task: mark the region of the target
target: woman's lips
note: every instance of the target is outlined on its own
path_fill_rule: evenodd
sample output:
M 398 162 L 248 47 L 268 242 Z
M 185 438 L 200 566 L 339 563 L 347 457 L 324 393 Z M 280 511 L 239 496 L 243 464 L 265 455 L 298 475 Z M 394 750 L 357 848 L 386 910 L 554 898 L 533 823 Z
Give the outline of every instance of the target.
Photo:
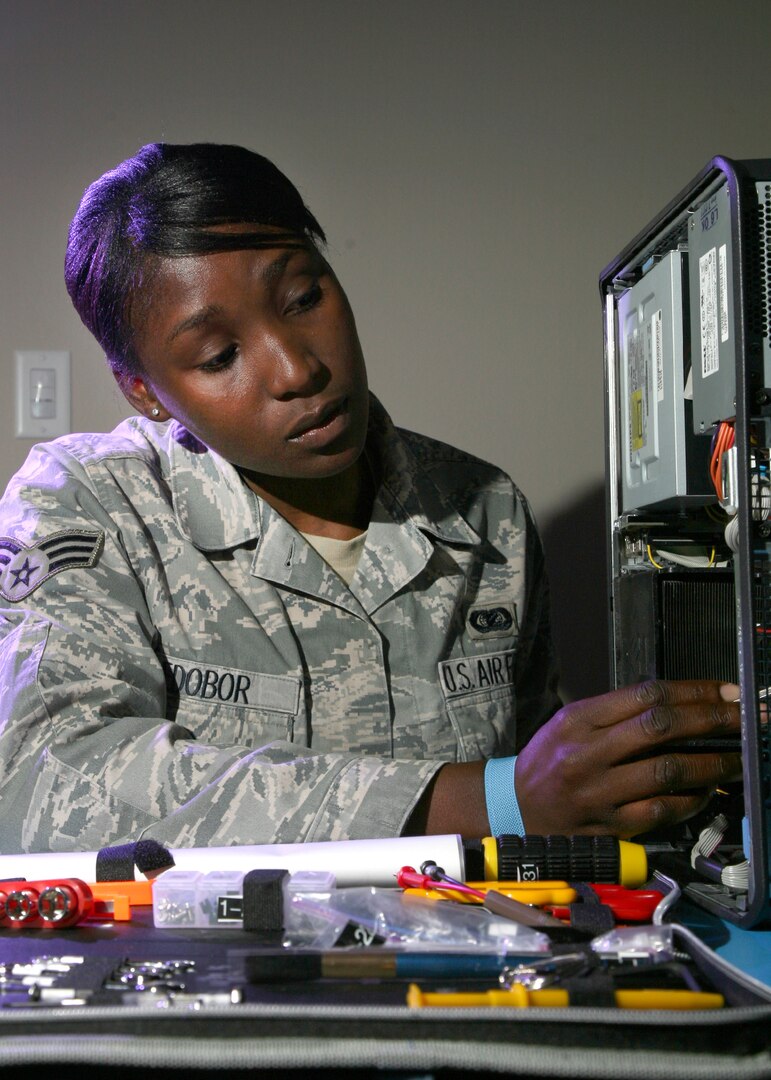
M 336 437 L 345 426 L 347 414 L 345 399 L 339 399 L 307 414 L 297 423 L 287 437 L 288 441 L 308 443 L 325 440 Z

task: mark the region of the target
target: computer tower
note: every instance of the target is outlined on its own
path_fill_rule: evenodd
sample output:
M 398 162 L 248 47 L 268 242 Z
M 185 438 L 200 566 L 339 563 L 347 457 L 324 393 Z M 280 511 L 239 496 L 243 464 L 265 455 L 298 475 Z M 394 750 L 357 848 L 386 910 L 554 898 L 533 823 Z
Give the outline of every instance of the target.
M 716 678 L 740 685 L 743 777 L 740 789 L 715 800 L 716 812 L 725 809 L 730 817 L 708 857 L 687 853 L 697 869 L 685 892 L 704 907 L 740 925 L 751 926 L 769 918 L 769 815 L 771 811 L 771 772 L 766 701 L 771 685 L 771 358 L 769 303 L 771 287 L 771 159 L 738 161 L 716 156 L 602 272 L 600 282 L 604 321 L 611 676 L 616 687 L 648 678 Z M 694 836 L 685 828 L 682 842 L 690 846 Z

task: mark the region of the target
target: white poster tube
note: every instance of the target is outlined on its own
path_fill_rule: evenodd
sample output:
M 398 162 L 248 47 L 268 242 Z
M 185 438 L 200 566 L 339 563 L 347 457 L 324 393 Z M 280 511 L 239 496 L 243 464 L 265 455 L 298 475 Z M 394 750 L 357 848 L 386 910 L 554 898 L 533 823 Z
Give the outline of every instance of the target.
M 381 887 L 396 885 L 396 873 L 404 866 L 419 868 L 422 861 L 433 860 L 452 877 L 462 879 L 464 875 L 464 854 L 460 835 L 441 835 L 269 845 L 170 849 L 177 869 L 207 872 L 217 870 L 286 869 L 292 873 L 309 870 L 325 870 L 335 873 L 338 886 L 368 885 Z M 78 878 L 87 882 L 95 881 L 97 853 L 92 851 L 0 855 L 0 879 L 24 878 L 28 881 L 67 878 Z

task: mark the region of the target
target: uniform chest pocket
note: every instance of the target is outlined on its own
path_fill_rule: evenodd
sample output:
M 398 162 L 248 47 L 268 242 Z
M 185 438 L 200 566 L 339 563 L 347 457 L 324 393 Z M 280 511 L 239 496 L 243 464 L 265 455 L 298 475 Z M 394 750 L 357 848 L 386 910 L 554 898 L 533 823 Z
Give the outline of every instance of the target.
M 167 717 L 187 728 L 201 741 L 213 745 L 258 745 L 271 740 L 290 740 L 301 699 L 301 678 L 293 676 L 280 676 L 211 665 L 205 666 L 187 658 L 167 657 L 164 666 L 167 688 Z
M 497 652 L 465 656 L 441 662 L 438 666 L 440 683 L 448 714 L 458 740 L 459 760 L 475 760 L 514 752 L 516 725 L 515 667 L 516 648 Z

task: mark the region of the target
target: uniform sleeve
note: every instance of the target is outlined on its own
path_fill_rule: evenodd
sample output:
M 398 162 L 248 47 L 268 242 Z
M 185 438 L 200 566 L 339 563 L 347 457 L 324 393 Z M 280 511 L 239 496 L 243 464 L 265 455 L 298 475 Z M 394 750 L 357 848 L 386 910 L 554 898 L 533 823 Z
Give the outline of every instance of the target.
M 166 719 L 166 682 L 142 585 L 127 559 L 118 530 L 99 502 L 85 470 L 74 461 L 54 461 L 41 447 L 0 503 L 0 718 L 0 851 L 90 850 L 145 834 L 174 847 L 306 841 L 398 835 L 440 763 L 319 753 L 289 742 L 272 742 L 259 747 L 205 745 L 189 732 L 181 709 L 172 721 Z
M 526 572 L 527 606 L 519 641 L 517 673 L 517 721 L 516 750 L 520 750 L 540 727 L 559 709 L 562 703 L 558 693 L 558 668 L 551 630 L 550 597 L 542 545 L 535 522 L 527 502 L 522 499 L 527 521 Z

